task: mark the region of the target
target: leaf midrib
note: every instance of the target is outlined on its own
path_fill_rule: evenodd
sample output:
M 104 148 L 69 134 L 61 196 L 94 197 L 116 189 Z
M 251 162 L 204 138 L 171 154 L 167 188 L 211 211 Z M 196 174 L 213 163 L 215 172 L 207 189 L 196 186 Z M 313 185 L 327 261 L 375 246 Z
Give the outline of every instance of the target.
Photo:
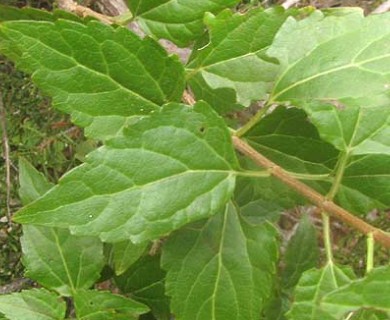
M 158 105 L 154 102 L 148 99 L 134 91 L 128 88 L 124 87 L 121 83 L 117 82 L 114 78 L 109 77 L 108 74 L 100 72 L 96 70 L 89 68 L 86 66 L 77 61 L 73 56 L 67 55 L 61 52 L 54 48 L 49 46 L 40 40 L 41 39 L 36 38 L 26 35 L 19 31 L 12 29 L 13 31 L 17 32 L 24 37 L 31 39 L 32 39 L 37 42 L 38 42 L 45 47 L 55 52 L 61 56 L 72 61 L 75 65 L 73 68 L 76 67 L 80 67 L 91 72 L 108 79 L 109 81 L 113 83 L 119 88 L 115 90 L 117 90 L 121 88 L 126 91 L 136 96 L 142 100 L 146 101 L 148 104 L 152 104 L 156 106 L 157 109 Z M 152 80 L 156 83 L 158 88 L 161 90 L 161 89 L 156 81 L 151 77 Z M 148 73 L 146 69 L 144 67 L 144 70 Z M 111 91 L 107 91 L 105 92 L 110 92 L 114 90 L 109 90 Z M 40 65 L 42 67 L 41 62 Z M 127 51 L 129 50 L 124 49 Z M 163 95 L 165 95 L 164 92 Z
M 364 60 L 358 63 L 350 63 L 346 65 L 338 67 L 328 70 L 321 72 L 298 81 L 285 88 L 276 94 L 272 93 L 269 102 L 271 104 L 278 101 L 277 98 L 293 88 L 320 77 L 339 71 L 350 68 L 354 68 L 363 69 L 360 65 L 389 57 L 390 57 L 390 54 L 386 54 L 370 59 Z M 277 86 L 283 78 L 288 72 L 285 72 L 275 85 L 275 89 Z M 372 70 L 364 69 L 368 72 L 374 73 L 375 75 L 379 73 Z M 289 71 L 293 69 L 291 68 L 286 70 Z M 355 58 L 351 59 L 354 60 Z
M 287 73 L 309 55 L 313 53 L 318 48 L 325 44 L 340 38 L 344 37 L 351 32 L 346 32 L 333 38 L 330 38 L 323 42 L 319 43 L 315 46 L 304 56 L 295 61 L 289 66 L 284 70 L 279 78 L 275 83 L 273 91 L 275 90 L 280 82 Z M 366 45 L 361 48 L 352 58 L 351 56 L 351 61 L 354 61 L 362 52 L 368 48 L 374 43 L 381 40 L 387 36 L 387 34 L 381 36 L 378 38 L 374 39 Z M 278 94 L 273 97 L 274 92 L 271 93 L 269 103 L 275 102 L 276 101 L 275 97 L 279 96 L 283 93 L 291 89 L 296 84 L 294 84 L 283 90 Z M 356 65 L 362 64 L 373 61 L 378 60 L 377 57 L 372 59 L 364 60 Z M 390 56 L 390 54 L 379 56 L 381 59 L 385 57 Z M 351 33 L 357 32 L 356 30 Z

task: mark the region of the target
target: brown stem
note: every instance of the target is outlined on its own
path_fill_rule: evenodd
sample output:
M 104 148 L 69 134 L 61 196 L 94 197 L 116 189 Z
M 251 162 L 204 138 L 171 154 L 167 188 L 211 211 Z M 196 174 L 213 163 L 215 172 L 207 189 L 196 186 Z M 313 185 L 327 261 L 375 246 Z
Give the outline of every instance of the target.
M 67 11 L 72 12 L 82 17 L 86 17 L 88 16 L 93 17 L 102 22 L 106 24 L 112 24 L 113 20 L 109 17 L 105 15 L 96 12 L 86 7 L 79 5 L 75 2 L 72 0 L 59 0 L 58 2 L 59 8 L 64 10 Z
M 0 92 L 0 123 L 2 134 L 3 153 L 3 157 L 5 161 L 6 189 L 6 210 L 7 219 L 8 223 L 11 223 L 11 211 L 10 207 L 11 197 L 11 166 L 10 153 L 9 142 L 7 133 L 6 116 L 6 111 L 3 102 L 2 92 Z
M 283 182 L 302 195 L 317 206 L 331 215 L 348 224 L 366 235 L 372 233 L 375 240 L 390 249 L 390 234 L 369 224 L 355 216 L 351 213 L 335 204 L 335 203 L 327 199 L 322 195 L 300 181 L 292 177 L 279 166 L 268 159 L 259 153 L 244 141 L 233 135 L 232 140 L 236 149 L 251 159 L 257 164 L 267 169 L 270 173 L 272 175 Z

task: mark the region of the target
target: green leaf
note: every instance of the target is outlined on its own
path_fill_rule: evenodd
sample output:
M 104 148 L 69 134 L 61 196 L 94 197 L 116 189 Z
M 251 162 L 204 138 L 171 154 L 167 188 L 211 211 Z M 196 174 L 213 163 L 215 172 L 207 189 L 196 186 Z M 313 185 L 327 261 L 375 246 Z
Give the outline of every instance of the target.
M 124 273 L 136 260 L 138 260 L 145 251 L 148 245 L 148 242 L 144 242 L 137 244 L 132 243 L 131 241 L 126 240 L 112 244 L 113 258 L 114 269 L 116 275 L 120 275 Z
M 203 78 L 198 74 L 189 79 L 191 90 L 195 96 L 198 100 L 202 100 L 207 102 L 220 114 L 225 114 L 228 112 L 234 111 L 242 109 L 242 106 L 236 103 L 236 93 L 234 89 L 228 88 L 221 88 L 215 89 L 211 88 Z
M 71 235 L 67 229 L 61 229 L 44 227 L 28 226 L 24 226 L 21 241 L 23 255 L 23 263 L 26 268 L 26 276 L 37 281 L 42 285 L 54 290 L 63 295 L 70 296 L 76 289 L 83 288 L 89 288 L 100 276 L 100 272 L 104 264 L 103 249 L 102 244 L 97 238 L 87 237 L 78 237 Z M 44 176 L 35 169 L 32 165 L 21 157 L 19 164 L 20 195 L 26 204 L 36 199 L 47 191 L 51 186 Z
M 19 184 L 20 182 L 19 195 L 23 204 L 27 204 L 37 199 L 46 192 L 53 187 L 53 184 L 47 181 L 47 179 L 31 165 L 28 161 L 23 158 L 19 158 Z
M 54 21 L 60 19 L 65 19 L 74 21 L 79 22 L 84 22 L 84 19 L 77 16 L 68 12 L 60 10 L 53 10 L 53 12 L 49 12 L 44 10 L 41 10 L 26 6 L 20 9 L 16 7 L 12 6 L 2 5 L 0 3 L 0 22 L 8 21 L 23 20 L 46 21 Z M 90 17 L 86 17 L 85 21 L 92 19 Z
M 247 219 L 254 222 L 267 221 L 277 222 L 283 210 L 293 208 L 297 205 L 306 203 L 306 200 L 274 177 L 263 178 L 255 177 L 251 178 L 245 177 L 239 177 L 237 180 L 237 186 L 235 192 L 235 200 L 240 208 L 241 214 Z
M 7 295 L 0 295 L 0 312 L 4 314 L 9 320 L 55 320 L 64 319 L 66 310 L 66 304 L 62 299 L 55 294 L 43 289 L 33 289 Z
M 235 90 L 237 94 L 237 102 L 242 105 L 247 106 L 254 100 L 264 99 L 266 93 L 270 88 L 278 72 L 279 68 L 276 60 L 272 60 L 265 56 L 265 51 L 272 42 L 274 36 L 287 17 L 293 13 L 279 7 L 269 10 L 257 9 L 248 11 L 244 14 L 238 13 L 234 14 L 228 10 L 222 12 L 217 16 L 206 14 L 205 21 L 210 33 L 210 42 L 206 45 L 199 49 L 195 57 L 189 64 L 189 84 L 196 88 L 204 82 L 212 89 L 230 88 Z M 199 89 L 195 91 L 197 99 L 209 98 Z M 210 91 L 203 85 L 204 90 Z
M 349 311 L 354 311 L 363 308 L 372 308 L 390 313 L 390 284 L 390 266 L 377 268 L 368 273 L 366 277 L 354 281 L 342 287 L 327 294 L 322 301 L 322 308 L 329 313 L 331 313 L 335 318 L 339 318 Z
M 226 8 L 232 7 L 240 1 L 238 0 L 199 0 L 195 2 L 192 0 L 128 0 L 128 5 L 130 10 L 136 19 L 147 33 L 151 34 L 159 38 L 164 38 L 172 41 L 180 46 L 187 46 L 190 41 L 194 40 L 204 33 L 203 17 L 205 12 L 217 13 Z
M 237 179 L 234 199 L 240 208 L 240 212 L 247 219 L 255 223 L 270 221 L 277 223 L 283 210 L 293 208 L 298 205 L 303 205 L 306 203 L 306 199 L 299 195 L 294 191 L 279 180 L 271 176 L 267 177 L 238 177 Z M 240 161 L 241 165 L 247 170 L 258 171 L 259 167 L 250 160 L 241 156 Z
M 366 108 L 354 106 L 344 106 L 336 107 L 332 105 L 318 104 L 309 104 L 304 107 L 309 116 L 311 121 L 317 128 L 322 139 L 334 145 L 338 150 L 346 152 L 351 155 L 368 154 L 383 154 L 390 155 L 390 141 L 388 138 L 390 135 L 390 108 L 376 107 Z
M 237 164 L 229 133 L 222 119 L 217 116 L 207 104 L 199 103 L 192 108 L 173 104 L 130 127 L 123 138 L 114 139 L 88 156 L 85 164 L 70 172 L 61 179 L 59 184 L 40 199 L 21 210 L 15 217 L 16 222 L 62 227 L 70 227 L 75 234 L 100 236 L 103 241 L 116 242 L 128 239 L 137 242 L 159 238 L 189 222 L 211 216 L 228 201 L 234 189 Z
M 147 305 L 151 308 L 153 315 L 160 320 L 170 320 L 169 298 L 165 294 L 165 279 L 166 273 L 160 268 L 160 256 L 156 255 L 152 256 L 148 255 L 143 257 L 133 265 L 123 274 L 115 278 L 115 283 L 123 293 L 130 294 L 132 298 Z
M 330 189 L 334 179 L 336 164 L 341 153 L 330 144 L 322 140 L 313 124 L 308 121 L 306 114 L 301 110 L 294 108 L 283 108 L 279 107 L 269 115 L 265 117 L 245 135 L 251 145 L 262 154 L 276 163 L 296 177 L 325 195 Z M 390 199 L 388 195 L 390 191 L 389 179 L 390 175 L 390 156 L 381 154 L 369 154 L 350 157 L 345 169 L 338 192 L 335 198 L 336 202 L 346 209 L 359 214 L 365 214 L 374 209 L 384 209 L 390 206 Z M 285 196 L 275 200 L 275 205 L 285 200 Z M 261 196 L 261 191 L 257 191 L 260 201 L 265 201 Z M 265 198 L 273 199 L 266 195 L 271 191 L 265 191 Z M 260 185 L 257 190 L 266 189 Z M 259 179 L 264 185 L 266 180 Z
M 104 265 L 104 261 L 102 244 L 98 238 L 92 237 L 79 237 L 71 235 L 67 229 L 63 229 L 32 226 L 23 226 L 24 234 L 21 240 L 22 248 L 24 256 L 23 263 L 26 268 L 26 276 L 59 293 L 66 296 L 72 295 L 76 289 L 87 289 L 99 279 L 101 271 Z
M 385 94 L 388 90 L 388 85 L 390 78 L 390 48 L 388 44 L 390 40 L 390 14 L 372 15 L 365 18 L 362 11 L 352 11 L 348 14 L 325 16 L 318 11 L 307 19 L 300 21 L 289 18 L 278 33 L 267 54 L 278 59 L 281 64 L 280 72 L 270 97 L 270 103 L 274 102 L 341 99 L 350 98 L 356 99 Z
M 107 292 L 88 290 L 78 290 L 74 296 L 74 301 L 77 319 L 84 320 L 113 320 L 120 319 L 124 320 L 127 319 L 136 320 L 140 314 L 148 312 L 149 308 L 142 304 L 124 297 Z
M 304 272 L 295 290 L 294 301 L 291 309 L 287 314 L 287 319 L 298 320 L 338 320 L 338 318 L 326 312 L 320 308 L 322 300 L 326 294 L 333 291 L 338 288 L 351 282 L 354 277 L 352 270 L 345 268 L 340 268 L 332 263 L 329 263 L 321 269 L 314 269 Z
M 33 80 L 45 93 L 53 97 L 53 106 L 78 118 L 83 114 L 81 124 L 88 126 L 98 126 L 94 121 L 110 121 L 111 131 L 119 132 L 129 119 L 147 114 L 152 111 L 157 110 L 158 106 L 170 101 L 179 101 L 184 87 L 184 73 L 182 65 L 177 58 L 169 57 L 163 48 L 153 40 L 149 38 L 142 40 L 125 28 L 119 27 L 115 29 L 92 20 L 86 25 L 71 21 L 59 20 L 54 22 L 13 21 L 0 24 L 0 51 L 18 63 L 19 67 L 33 74 Z M 98 131 L 97 138 L 107 138 Z M 95 131 L 88 131 L 92 137 Z
M 319 255 L 319 249 L 318 247 L 316 230 L 311 221 L 308 215 L 304 214 L 300 221 L 298 227 L 289 242 L 288 242 L 284 256 L 284 268 L 282 274 L 282 284 L 283 288 L 292 288 L 297 284 L 303 272 L 317 266 Z
M 274 228 L 267 223 L 255 225 L 249 223 L 238 214 L 237 210 L 232 204 L 228 204 L 225 210 L 203 222 L 194 224 L 177 232 L 168 240 L 163 249 L 162 266 L 168 271 L 166 280 L 167 294 L 172 297 L 171 307 L 174 314 L 180 319 L 239 319 L 246 320 L 253 319 L 257 320 L 266 300 L 270 294 L 272 286 L 272 276 L 275 271 L 275 265 L 277 258 L 277 234 Z
M 362 156 L 352 157 L 346 167 L 340 187 L 335 200 L 347 209 L 360 214 L 366 214 L 374 209 L 387 209 L 390 205 L 390 200 L 389 196 L 390 188 L 389 180 L 390 176 L 390 156 L 386 155 L 366 155 Z
M 40 10 L 33 8 L 23 8 L 22 10 L 12 6 L 0 5 L 0 22 L 6 21 L 17 20 L 36 20 L 51 21 L 54 19 L 53 15 L 44 10 Z
M 294 108 L 290 108 L 278 107 L 271 113 L 244 135 L 253 147 L 254 147 L 261 153 L 288 171 L 295 173 L 307 174 L 307 180 L 327 180 L 326 175 L 331 173 L 333 168 L 336 164 L 337 158 L 339 153 L 333 146 L 323 141 L 320 137 L 315 127 L 309 122 L 305 113 L 301 110 Z

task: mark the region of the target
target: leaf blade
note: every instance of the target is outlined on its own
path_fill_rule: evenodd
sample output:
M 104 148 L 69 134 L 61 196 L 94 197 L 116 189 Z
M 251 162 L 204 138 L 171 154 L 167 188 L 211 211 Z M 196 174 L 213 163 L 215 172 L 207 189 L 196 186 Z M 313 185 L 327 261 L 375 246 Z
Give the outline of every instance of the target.
M 343 99 L 348 98 L 361 99 L 367 96 L 374 96 L 383 95 L 388 91 L 387 87 L 390 71 L 387 63 L 390 56 L 388 45 L 390 34 L 390 24 L 386 15 L 364 18 L 361 12 L 352 12 L 345 15 L 324 17 L 321 13 L 317 12 L 309 18 L 299 22 L 295 22 L 291 18 L 280 31 L 268 52 L 272 56 L 278 58 L 282 65 L 281 72 L 272 92 L 270 101 L 276 102 L 295 101 Z M 305 40 L 298 41 L 298 37 Z M 354 82 L 354 86 L 349 85 Z
M 209 1 L 201 0 L 194 3 L 190 0 L 179 1 L 175 0 L 137 0 L 128 2 L 129 9 L 146 32 L 160 38 L 164 38 L 172 41 L 180 46 L 186 46 L 191 41 L 203 34 L 203 24 L 202 20 L 205 12 L 209 12 L 216 13 L 226 8 L 232 7 L 240 1 L 236 0 L 213 0 Z
M 26 276 L 55 291 L 64 296 L 70 296 L 78 289 L 87 289 L 97 281 L 100 277 L 100 272 L 104 265 L 103 247 L 101 242 L 96 237 L 78 237 L 71 235 L 67 229 L 63 229 L 32 226 L 24 226 L 24 234 L 21 240 L 23 255 L 23 263 L 26 268 Z
M 8 295 L 0 295 L 0 312 L 4 313 L 7 317 L 7 319 L 16 320 L 24 319 L 35 320 L 55 320 L 65 318 L 66 306 L 65 302 L 56 295 L 44 289 L 32 289 L 30 290 L 26 290 L 19 293 L 15 293 Z
M 273 61 L 264 55 L 265 51 L 272 42 L 274 36 L 281 25 L 289 15 L 293 15 L 295 11 L 285 11 L 281 7 L 268 10 L 254 9 L 245 13 L 233 14 L 227 10 L 222 12 L 217 16 L 206 14 L 205 21 L 210 33 L 210 42 L 198 50 L 192 60 L 188 63 L 189 82 L 195 89 L 197 99 L 203 99 L 209 97 L 204 92 L 208 85 L 212 90 L 227 88 L 236 90 L 236 102 L 246 107 L 253 101 L 264 99 L 266 94 L 275 78 L 279 69 L 277 61 Z M 202 86 L 202 82 L 208 83 Z M 230 104 L 234 105 L 235 101 Z
M 75 293 L 74 298 L 75 308 L 78 319 L 82 320 L 119 319 L 130 319 L 134 320 L 138 319 L 138 316 L 149 311 L 148 307 L 135 301 L 119 295 L 116 295 L 110 292 L 87 290 L 80 290 Z
M 104 264 L 103 245 L 97 238 L 72 236 L 67 229 L 63 229 L 33 226 L 23 226 L 23 235 L 20 240 L 23 254 L 23 263 L 26 268 L 26 276 L 53 290 L 65 296 L 69 296 L 73 294 L 76 289 L 85 288 L 89 288 L 99 277 Z M 51 188 L 52 184 L 28 162 L 22 157 L 19 162 L 20 195 L 26 204 L 38 198 Z
M 322 306 L 326 311 L 333 314 L 337 317 L 339 317 L 349 311 L 354 311 L 363 308 L 371 308 L 389 313 L 390 313 L 390 304 L 388 298 L 390 294 L 388 282 L 390 278 L 390 269 L 387 265 L 386 267 L 375 268 L 364 277 L 364 278 L 356 280 L 338 289 L 327 294 L 323 299 Z
M 229 133 L 223 121 L 204 103 L 198 103 L 193 109 L 180 105 L 168 105 L 159 112 L 129 128 L 125 137 L 111 140 L 107 145 L 90 154 L 86 163 L 62 178 L 59 185 L 54 188 L 42 198 L 21 210 L 15 217 L 15 221 L 61 227 L 71 227 L 73 232 L 85 235 L 99 235 L 104 241 L 115 242 L 130 239 L 136 242 L 158 238 L 186 223 L 211 215 L 229 200 L 234 188 L 237 164 Z M 81 212 L 76 217 L 72 212 Z M 181 197 L 175 197 L 180 192 Z
M 321 269 L 313 269 L 305 272 L 299 282 L 295 290 L 294 301 L 290 310 L 287 314 L 287 319 L 298 320 L 314 320 L 318 319 L 331 320 L 336 320 L 337 318 L 321 309 L 320 305 L 323 298 L 326 294 L 352 281 L 354 277 L 353 272 L 349 269 L 342 269 L 331 263 L 329 263 Z
M 232 204 L 228 204 L 226 209 L 203 223 L 199 223 L 179 232 L 164 245 L 162 261 L 163 268 L 167 270 L 167 294 L 172 297 L 171 307 L 173 312 L 181 319 L 199 318 L 206 319 L 257 319 L 271 290 L 272 284 L 271 276 L 275 270 L 275 264 L 277 257 L 275 229 L 267 224 L 251 225 L 241 218 Z
M 76 117 L 79 112 L 89 118 L 89 122 L 93 122 L 95 117 L 118 117 L 124 122 L 137 116 L 141 116 L 158 109 L 159 105 L 172 101 L 179 101 L 184 87 L 184 73 L 182 65 L 177 58 L 169 57 L 163 48 L 150 38 L 142 40 L 125 28 L 114 29 L 95 21 L 84 24 L 60 19 L 54 22 L 42 21 L 13 21 L 2 23 L 0 27 L 1 51 L 18 63 L 19 67 L 33 74 L 33 81 L 47 94 L 53 97 L 53 106 Z M 114 122 L 110 125 L 117 125 L 119 130 L 124 124 Z

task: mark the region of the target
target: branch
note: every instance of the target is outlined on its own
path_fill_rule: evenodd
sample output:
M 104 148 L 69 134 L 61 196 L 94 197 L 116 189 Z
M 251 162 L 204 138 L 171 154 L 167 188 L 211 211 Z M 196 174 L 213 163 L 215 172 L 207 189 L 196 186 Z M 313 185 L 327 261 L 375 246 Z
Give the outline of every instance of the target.
M 388 0 L 386 1 L 379 6 L 373 11 L 372 10 L 372 14 L 377 14 L 384 13 L 390 10 L 390 0 Z
M 236 149 L 254 161 L 258 165 L 267 169 L 271 175 L 275 177 L 305 197 L 315 205 L 334 217 L 348 224 L 366 235 L 372 234 L 374 239 L 386 247 L 390 249 L 390 234 L 369 224 L 355 216 L 351 213 L 335 204 L 335 203 L 327 199 L 321 194 L 306 185 L 300 181 L 292 177 L 279 166 L 268 159 L 259 153 L 248 144 L 236 136 L 231 137 Z
M 33 286 L 33 281 L 29 279 L 22 278 L 20 279 L 16 279 L 9 283 L 2 286 L 0 286 L 0 295 L 8 294 L 16 292 L 20 292 L 21 290 L 29 288 Z
M 12 222 L 11 221 L 11 211 L 10 207 L 11 197 L 11 168 L 10 153 L 9 142 L 7 133 L 6 116 L 6 111 L 3 102 L 3 98 L 1 90 L 0 93 L 0 123 L 2 134 L 3 153 L 3 157 L 5 161 L 5 172 L 6 178 L 5 176 L 6 184 L 6 214 L 8 223 Z
M 287 9 L 297 4 L 300 0 L 287 0 L 281 4 L 284 9 Z
M 86 7 L 79 5 L 75 2 L 71 0 L 59 0 L 58 3 L 60 9 L 77 14 L 77 15 L 82 17 L 86 17 L 88 16 L 93 17 L 102 22 L 106 24 L 112 24 L 113 20 L 109 17 L 105 15 L 96 12 Z

